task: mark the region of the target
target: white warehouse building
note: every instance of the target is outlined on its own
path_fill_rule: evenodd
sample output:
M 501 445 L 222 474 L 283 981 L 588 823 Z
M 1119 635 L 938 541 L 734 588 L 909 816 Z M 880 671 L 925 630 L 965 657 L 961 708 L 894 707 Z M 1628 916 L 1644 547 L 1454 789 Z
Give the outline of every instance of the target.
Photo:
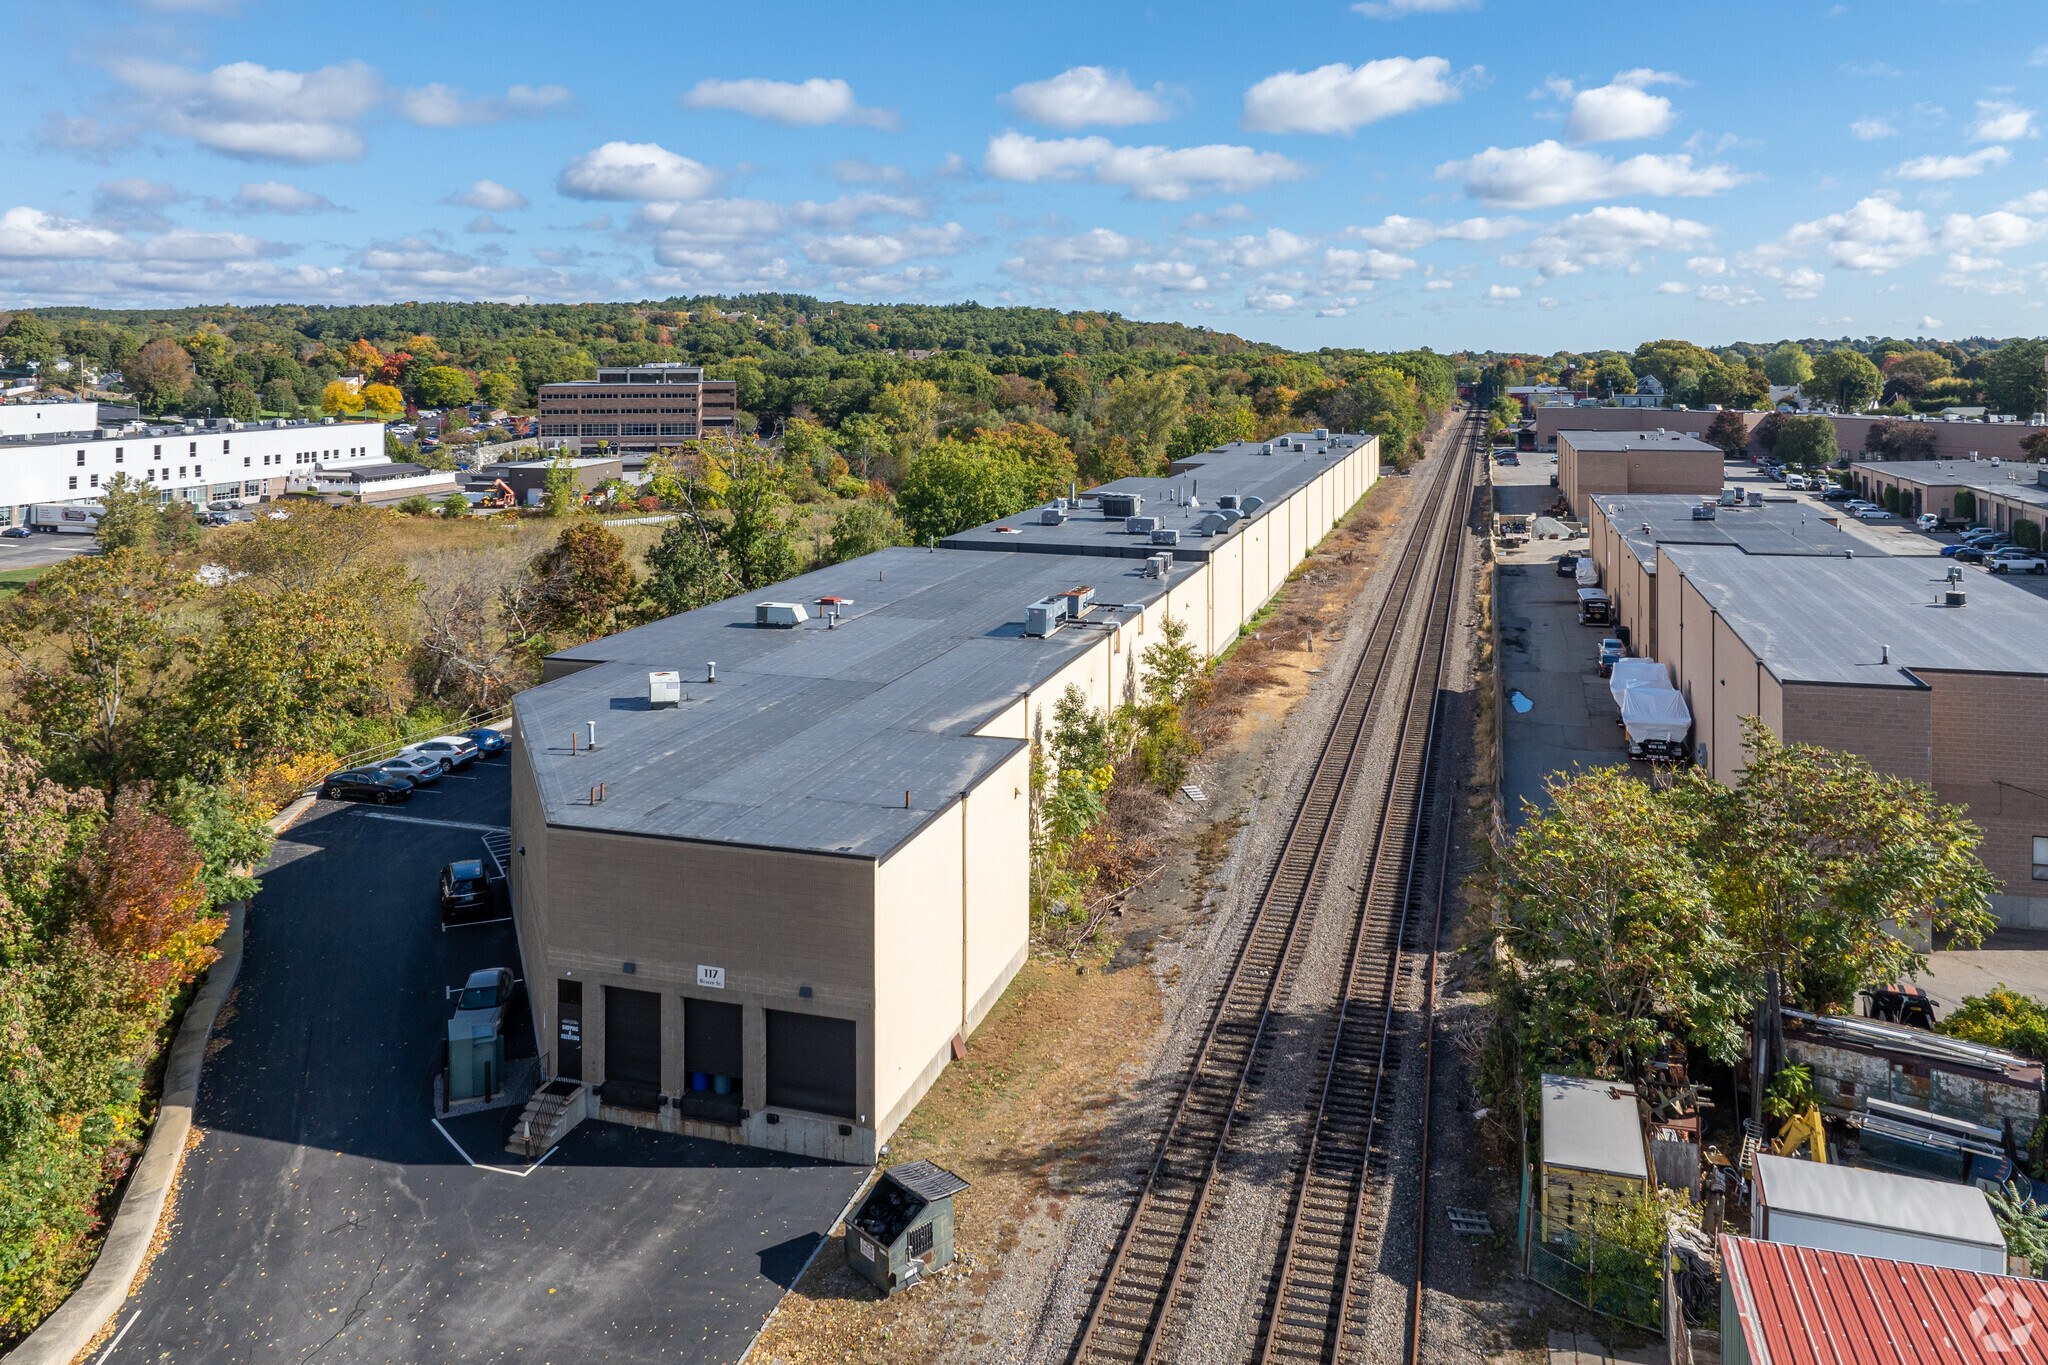
M 161 503 L 270 498 L 286 493 L 296 479 L 303 488 L 318 472 L 387 463 L 382 422 L 351 420 L 237 422 L 221 418 L 188 423 L 129 422 L 118 426 L 98 425 L 75 430 L 15 430 L 18 409 L 60 407 L 98 410 L 94 404 L 0 406 L 0 525 L 26 524 L 32 505 L 96 501 L 99 491 L 119 473 L 156 490 Z M 79 412 L 57 420 L 74 422 L 87 415 Z

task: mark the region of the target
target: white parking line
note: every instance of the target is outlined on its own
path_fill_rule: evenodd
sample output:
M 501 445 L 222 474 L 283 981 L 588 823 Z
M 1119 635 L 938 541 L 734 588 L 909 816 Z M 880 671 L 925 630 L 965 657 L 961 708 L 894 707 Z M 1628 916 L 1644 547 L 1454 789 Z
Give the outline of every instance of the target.
M 508 827 L 399 815 L 378 811 L 362 811 L 363 818 L 471 830 L 487 833 L 509 833 Z
M 529 1175 L 557 1151 L 559 1147 L 553 1147 L 523 1170 L 485 1164 L 476 1162 L 440 1123 L 438 1119 L 432 1119 L 433 1125 L 466 1162 L 471 1167 L 481 1170 L 523 1178 Z
M 128 1321 L 121 1329 L 106 1349 L 98 1358 L 96 1365 L 104 1365 L 118 1347 L 140 1316 L 139 1310 Z

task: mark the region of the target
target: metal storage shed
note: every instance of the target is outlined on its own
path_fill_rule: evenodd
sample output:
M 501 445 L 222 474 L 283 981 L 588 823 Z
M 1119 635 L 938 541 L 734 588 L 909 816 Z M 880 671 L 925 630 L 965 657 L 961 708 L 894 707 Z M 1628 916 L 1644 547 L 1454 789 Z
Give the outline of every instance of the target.
M 1542 1233 L 1547 1240 L 1557 1226 L 1589 1234 L 1595 1206 L 1627 1203 L 1649 1187 L 1649 1164 L 1633 1086 L 1594 1079 L 1545 1075 L 1541 1079 L 1542 1105 L 1541 1191 Z
M 924 1274 L 948 1264 L 953 1259 L 953 1197 L 970 1186 L 968 1182 L 927 1160 L 887 1168 L 846 1228 L 845 1251 L 848 1267 L 874 1283 L 886 1295 L 911 1286 Z
M 2007 1271 L 2006 1246 L 1983 1190 L 1970 1186 L 1760 1154 L 1755 1160 L 1755 1234 L 1760 1240 L 1912 1263 L 1995 1274 Z

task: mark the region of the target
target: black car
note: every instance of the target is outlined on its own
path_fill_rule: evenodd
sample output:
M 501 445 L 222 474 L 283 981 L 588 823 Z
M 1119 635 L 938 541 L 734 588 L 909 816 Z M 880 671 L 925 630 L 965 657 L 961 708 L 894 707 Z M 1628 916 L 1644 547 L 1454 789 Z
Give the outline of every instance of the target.
M 323 799 L 370 801 L 380 804 L 406 800 L 413 795 L 414 785 L 410 780 L 372 769 L 340 771 L 329 775 L 321 784 L 320 794 Z
M 490 891 L 482 861 L 473 859 L 453 862 L 445 866 L 440 875 L 439 890 L 443 922 L 489 916 L 492 909 Z
M 1556 575 L 1562 577 L 1575 577 L 1579 558 L 1576 553 L 1566 553 L 1560 555 L 1556 562 Z
M 1955 546 L 1945 557 L 1970 563 L 1978 563 L 1984 561 L 1993 552 L 1982 545 L 1965 543 Z
M 488 728 L 479 728 L 460 732 L 463 736 L 476 742 L 481 758 L 505 751 L 509 746 L 509 740 L 503 732 Z

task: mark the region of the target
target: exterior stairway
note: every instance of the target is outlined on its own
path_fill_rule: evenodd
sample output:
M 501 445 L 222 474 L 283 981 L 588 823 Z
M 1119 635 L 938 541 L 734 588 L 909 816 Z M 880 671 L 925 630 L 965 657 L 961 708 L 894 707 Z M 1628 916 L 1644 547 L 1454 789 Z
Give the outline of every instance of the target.
M 560 1142 L 587 1114 L 586 1087 L 580 1083 L 557 1079 L 535 1091 L 525 1107 L 506 1146 L 506 1150 L 532 1163 Z

